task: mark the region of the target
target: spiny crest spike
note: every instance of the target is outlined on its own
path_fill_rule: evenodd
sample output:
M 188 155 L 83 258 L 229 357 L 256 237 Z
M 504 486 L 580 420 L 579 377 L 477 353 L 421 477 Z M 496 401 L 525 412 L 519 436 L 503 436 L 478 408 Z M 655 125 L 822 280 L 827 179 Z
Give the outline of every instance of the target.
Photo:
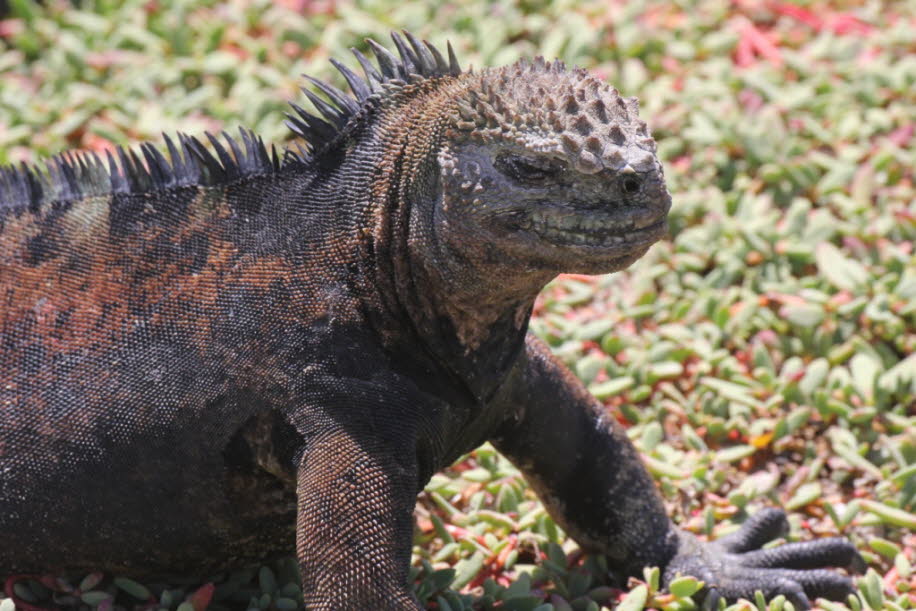
M 307 75 L 301 75 L 321 91 L 335 104 L 342 110 L 350 114 L 358 113 L 359 106 L 354 100 L 342 91 L 331 85 Z
M 419 60 L 397 32 L 391 32 L 391 37 L 398 51 L 403 69 L 404 77 L 412 73 L 422 74 L 422 70 L 419 67 Z
M 231 151 L 234 158 L 234 162 L 237 170 L 241 170 L 245 162 L 245 157 L 241 151 L 236 141 L 226 132 L 222 130 L 221 134 L 226 141 Z
M 326 95 L 327 101 L 308 89 L 302 90 L 323 119 L 305 111 L 294 103 L 290 103 L 295 112 L 287 115 L 287 125 L 294 133 L 307 141 L 309 150 L 318 151 L 337 139 L 351 119 L 359 113 L 363 105 L 376 94 L 385 92 L 384 85 L 389 84 L 388 90 L 422 79 L 460 76 L 462 72 L 451 44 L 447 43 L 447 60 L 436 47 L 405 30 L 401 33 L 392 32 L 391 37 L 397 51 L 396 55 L 372 39 L 366 39 L 366 43 L 375 59 L 375 65 L 361 51 L 350 48 L 365 75 L 361 76 L 335 59 L 330 60 L 347 82 L 355 98 L 324 82 L 303 74 L 309 84 Z
M 459 76 L 461 73 L 461 69 L 453 48 L 449 40 L 447 43 L 447 50 L 449 62 L 449 71 L 452 76 Z
M 372 93 L 370 86 L 364 81 L 359 76 L 336 59 L 331 58 L 331 62 L 343 76 L 359 102 L 366 100 Z
M 326 102 L 308 89 L 300 88 L 313 105 L 326 120 L 339 128 L 346 124 L 347 119 L 347 115 L 339 108 Z
M 205 132 L 206 137 L 210 141 L 211 145 L 216 152 L 223 171 L 230 176 L 234 176 L 236 169 L 236 165 L 233 159 L 215 136 L 209 132 Z
M 404 77 L 404 68 L 402 63 L 391 53 L 372 39 L 366 39 L 379 65 L 380 72 L 387 80 Z
M 432 58 L 435 65 L 436 72 L 446 74 L 449 72 L 449 67 L 445 59 L 437 48 L 426 40 L 421 41 L 425 48 Z
M 366 75 L 366 83 L 372 91 L 376 91 L 376 83 L 382 83 L 384 80 L 383 76 L 378 72 L 367 57 L 358 50 L 351 47 L 351 51 L 355 56 L 358 62 Z
M 435 74 L 437 70 L 437 64 L 435 59 L 428 49 L 414 36 L 409 32 L 405 30 L 403 33 L 410 45 L 414 53 L 413 57 L 420 70 L 420 75 L 427 76 Z

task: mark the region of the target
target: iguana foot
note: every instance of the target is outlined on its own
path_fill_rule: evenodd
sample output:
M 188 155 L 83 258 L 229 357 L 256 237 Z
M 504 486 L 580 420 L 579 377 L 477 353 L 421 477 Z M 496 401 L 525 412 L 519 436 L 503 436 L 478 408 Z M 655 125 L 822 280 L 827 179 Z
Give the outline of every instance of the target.
M 811 599 L 820 597 L 832 600 L 843 600 L 854 591 L 853 579 L 824 567 L 841 567 L 853 572 L 864 572 L 865 562 L 849 541 L 840 537 L 785 544 L 774 548 L 760 549 L 763 544 L 788 532 L 788 523 L 784 512 L 773 507 L 758 512 L 746 521 L 738 531 L 712 543 L 703 543 L 688 533 L 679 532 L 679 549 L 664 571 L 664 584 L 668 583 L 679 574 L 692 576 L 706 582 L 704 608 L 717 609 L 719 597 L 731 600 L 742 598 L 753 600 L 756 591 L 760 590 L 767 599 L 782 594 L 798 609 L 811 609 Z

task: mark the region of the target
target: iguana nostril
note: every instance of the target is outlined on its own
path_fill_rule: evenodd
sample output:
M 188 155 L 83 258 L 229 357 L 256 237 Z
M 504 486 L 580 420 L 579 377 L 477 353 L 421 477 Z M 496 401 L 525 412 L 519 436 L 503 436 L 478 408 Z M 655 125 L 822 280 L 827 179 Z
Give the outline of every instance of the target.
M 640 191 L 641 186 L 641 182 L 638 178 L 632 177 L 628 177 L 623 180 L 622 185 L 623 192 L 627 194 L 634 194 Z

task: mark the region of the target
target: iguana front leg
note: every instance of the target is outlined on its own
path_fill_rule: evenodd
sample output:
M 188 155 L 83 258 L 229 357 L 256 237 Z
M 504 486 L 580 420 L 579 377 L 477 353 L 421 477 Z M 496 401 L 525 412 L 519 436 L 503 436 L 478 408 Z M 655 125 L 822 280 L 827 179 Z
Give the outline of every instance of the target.
M 335 425 L 309 441 L 298 474 L 297 556 L 303 581 L 303 590 L 306 609 L 319 611 L 416 610 L 421 608 L 411 593 L 407 581 L 412 539 L 412 514 L 415 503 L 417 479 L 415 459 L 412 452 L 402 450 L 388 435 L 378 435 L 370 421 L 361 431 L 359 426 L 345 428 Z
M 862 562 L 848 540 L 836 539 L 797 543 L 761 551 L 755 549 L 778 534 L 786 519 L 780 510 L 763 512 L 735 535 L 709 545 L 672 526 L 652 480 L 620 426 L 605 415 L 602 408 L 577 379 L 550 354 L 543 342 L 528 336 L 525 359 L 511 377 L 499 400 L 510 415 L 493 439 L 494 444 L 522 470 L 557 522 L 584 548 L 607 556 L 610 567 L 622 577 L 639 574 L 644 566 L 662 566 L 666 584 L 679 573 L 700 578 L 706 583 L 712 599 L 750 597 L 759 589 L 769 596 L 783 594 L 799 608 L 808 608 L 812 597 L 843 599 L 852 589 L 851 579 L 828 570 L 801 570 L 831 566 L 851 566 Z

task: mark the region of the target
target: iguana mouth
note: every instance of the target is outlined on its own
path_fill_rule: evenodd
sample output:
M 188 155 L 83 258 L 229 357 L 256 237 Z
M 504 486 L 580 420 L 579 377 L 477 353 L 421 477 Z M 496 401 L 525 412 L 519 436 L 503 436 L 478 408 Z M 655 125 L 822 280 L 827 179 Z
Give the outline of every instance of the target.
M 520 228 L 529 231 L 550 242 L 573 246 L 614 247 L 642 244 L 660 239 L 666 227 L 666 218 L 655 218 L 640 219 L 615 217 L 606 215 L 567 213 L 563 214 L 535 212 L 519 223 Z

